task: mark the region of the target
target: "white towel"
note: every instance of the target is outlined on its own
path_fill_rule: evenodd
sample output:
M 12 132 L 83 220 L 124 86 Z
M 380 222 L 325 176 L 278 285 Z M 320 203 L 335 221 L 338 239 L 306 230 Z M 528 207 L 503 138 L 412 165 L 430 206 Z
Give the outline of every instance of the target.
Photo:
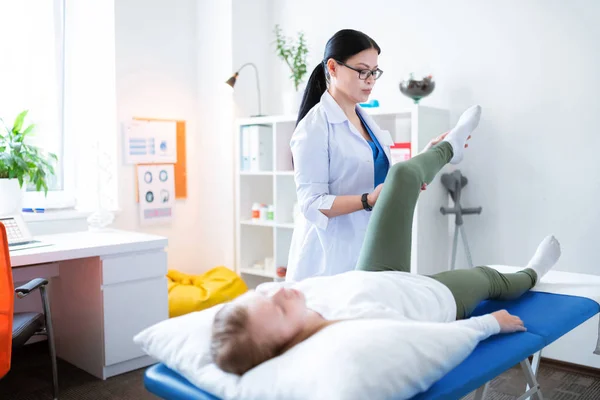
M 577 296 L 588 298 L 600 304 L 600 276 L 594 275 L 550 270 L 531 291 Z M 522 267 L 518 267 L 498 265 L 490 265 L 489 267 L 493 268 L 502 273 L 513 273 L 522 270 Z M 599 323 L 596 348 L 594 354 L 600 355 L 600 325 Z

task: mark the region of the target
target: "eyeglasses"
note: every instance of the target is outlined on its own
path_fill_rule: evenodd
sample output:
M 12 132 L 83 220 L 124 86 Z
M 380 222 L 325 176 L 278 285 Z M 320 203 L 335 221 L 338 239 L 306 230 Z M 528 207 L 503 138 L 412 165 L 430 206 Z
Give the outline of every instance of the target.
M 337 63 L 359 73 L 359 79 L 364 80 L 368 79 L 371 75 L 373 76 L 376 81 L 383 73 L 383 71 L 378 68 L 373 70 L 365 69 L 358 69 L 350 66 L 342 62 L 336 60 Z

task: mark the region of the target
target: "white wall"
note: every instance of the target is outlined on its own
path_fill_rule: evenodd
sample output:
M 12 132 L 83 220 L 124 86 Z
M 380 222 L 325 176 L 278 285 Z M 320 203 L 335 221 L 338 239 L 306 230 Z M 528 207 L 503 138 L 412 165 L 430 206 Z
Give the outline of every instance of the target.
M 421 104 L 450 108 L 452 123 L 468 105 L 479 102 L 483 107 L 483 119 L 471 143 L 466 161 L 459 167 L 471 182 L 465 189 L 463 203 L 468 206 L 483 206 L 483 214 L 467 218 L 466 227 L 475 264 L 525 264 L 540 241 L 546 234 L 555 234 L 563 244 L 563 256 L 556 268 L 562 270 L 599 274 L 600 259 L 597 242 L 600 237 L 600 169 L 595 161 L 600 143 L 600 97 L 597 92 L 600 87 L 600 54 L 598 50 L 600 2 L 593 0 L 563 1 L 559 0 L 499 1 L 454 0 L 406 1 L 384 0 L 371 4 L 356 0 L 284 0 L 275 2 L 273 12 L 263 21 L 270 24 L 279 23 L 289 32 L 305 30 L 311 51 L 310 71 L 321 60 L 326 40 L 339 29 L 352 28 L 364 31 L 376 40 L 382 49 L 379 64 L 384 73 L 372 94 L 385 108 L 402 108 L 411 102 L 400 94 L 397 83 L 410 71 L 432 72 L 438 81 L 435 92 Z M 593 343 L 585 348 L 573 339 L 561 348 L 571 361 L 584 360 L 593 347 Z M 279 96 L 286 76 L 273 74 L 273 98 Z M 587 340 L 595 340 L 595 327 L 588 328 Z M 600 367 L 598 357 L 581 362 Z
M 170 0 L 118 0 L 116 4 L 116 46 L 118 119 L 121 123 L 135 116 L 161 118 L 183 119 L 187 121 L 187 171 L 188 197 L 184 200 L 177 200 L 173 222 L 169 225 L 146 227 L 139 226 L 138 209 L 135 199 L 135 168 L 129 165 L 119 164 L 120 200 L 121 211 L 115 223 L 118 228 L 143 231 L 166 236 L 169 240 L 169 267 L 196 274 L 216 265 L 233 265 L 233 197 L 231 139 L 231 129 L 222 122 L 231 120 L 231 95 L 222 84 L 231 69 L 231 4 L 227 1 L 213 1 L 178 0 L 176 8 Z M 122 139 L 119 139 L 120 155 L 122 155 Z
M 600 100 L 595 89 L 600 87 L 600 53 L 596 50 L 600 27 L 595 23 L 600 16 L 600 3 L 593 0 L 581 0 L 567 3 L 557 0 L 482 2 L 467 0 L 418 2 L 383 0 L 369 7 L 357 0 L 324 2 L 313 0 L 298 2 L 289 0 L 276 3 L 274 19 L 290 30 L 304 29 L 308 37 L 312 54 L 321 56 L 327 39 L 339 29 L 349 27 L 361 30 L 373 37 L 381 47 L 380 66 L 384 72 L 371 97 L 379 99 L 383 107 L 405 106 L 410 103 L 398 90 L 398 82 L 408 71 L 421 68 L 434 74 L 437 79 L 436 91 L 421 104 L 449 108 L 454 122 L 465 107 L 476 102 L 483 106 L 483 119 L 469 150 L 467 161 L 460 167 L 470 180 L 463 200 L 466 204 L 483 206 L 483 215 L 466 220 L 475 264 L 502 263 L 517 264 L 526 262 L 540 240 L 548 233 L 556 234 L 563 244 L 564 254 L 558 269 L 595 273 L 600 263 L 600 253 L 594 250 L 600 233 L 598 199 L 600 195 L 600 172 L 592 162 L 600 137 L 596 132 L 600 122 Z
M 233 268 L 234 258 L 234 192 L 233 169 L 234 157 L 233 134 L 233 102 L 231 88 L 224 83 L 232 70 L 232 0 L 205 0 L 198 3 L 197 18 L 197 63 L 199 70 L 198 89 L 199 99 L 198 118 L 199 124 L 197 144 L 190 158 L 198 158 L 198 179 L 194 185 L 198 201 L 192 204 L 200 212 L 199 226 L 193 226 L 187 233 L 200 253 L 203 268 L 221 265 Z
M 272 18 L 274 0 L 232 0 L 232 24 L 233 68 L 232 73 L 244 64 L 250 62 L 255 64 L 259 75 L 262 109 L 262 114 L 271 114 L 278 108 L 273 96 L 275 81 L 272 77 L 275 59 L 273 42 L 274 38 Z M 236 83 L 233 97 L 235 105 L 234 112 L 237 117 L 247 117 L 258 113 L 258 100 L 255 72 L 252 66 L 247 66 L 241 71 Z

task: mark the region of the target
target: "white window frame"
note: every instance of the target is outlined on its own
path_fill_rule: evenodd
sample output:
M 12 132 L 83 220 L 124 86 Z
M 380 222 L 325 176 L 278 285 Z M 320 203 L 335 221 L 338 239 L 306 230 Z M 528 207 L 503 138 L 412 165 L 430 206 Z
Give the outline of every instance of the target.
M 69 136 L 68 131 L 64 129 L 65 125 L 65 78 L 65 60 L 66 56 L 65 49 L 65 16 L 66 0 L 51 0 L 54 1 L 55 18 L 60 21 L 57 41 L 60 43 L 58 47 L 60 54 L 58 58 L 60 64 L 59 68 L 60 74 L 58 82 L 60 88 L 59 93 L 60 111 L 61 115 L 59 120 L 60 124 L 59 129 L 62 133 L 61 140 L 61 148 L 59 154 L 57 154 L 62 165 L 59 170 L 62 177 L 62 190 L 49 190 L 45 199 L 44 192 L 26 191 L 24 201 L 24 205 L 44 205 L 46 209 L 57 209 L 74 208 L 76 204 L 75 189 L 75 149 L 73 145 L 73 140 Z

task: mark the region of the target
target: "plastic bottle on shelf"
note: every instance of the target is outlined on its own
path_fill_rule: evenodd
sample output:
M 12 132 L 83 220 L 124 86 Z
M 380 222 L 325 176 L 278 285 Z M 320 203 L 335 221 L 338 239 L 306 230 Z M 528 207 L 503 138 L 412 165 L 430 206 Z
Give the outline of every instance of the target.
M 264 261 L 264 270 L 269 273 L 275 274 L 274 259 L 271 257 L 266 257 Z
M 276 272 L 275 274 L 274 281 L 279 282 L 285 281 L 286 274 L 287 270 L 287 267 L 285 266 L 280 266 L 276 268 Z
M 261 271 L 265 269 L 265 265 L 259 262 L 255 263 L 254 263 L 251 268 L 255 270 L 257 270 Z
M 272 221 L 274 220 L 274 207 L 273 205 L 269 205 L 267 208 L 267 220 Z
M 260 207 L 260 220 L 265 221 L 267 220 L 267 205 L 263 204 L 261 204 Z
M 255 222 L 260 220 L 260 209 L 261 205 L 258 203 L 253 203 L 252 208 L 252 221 L 256 221 Z

